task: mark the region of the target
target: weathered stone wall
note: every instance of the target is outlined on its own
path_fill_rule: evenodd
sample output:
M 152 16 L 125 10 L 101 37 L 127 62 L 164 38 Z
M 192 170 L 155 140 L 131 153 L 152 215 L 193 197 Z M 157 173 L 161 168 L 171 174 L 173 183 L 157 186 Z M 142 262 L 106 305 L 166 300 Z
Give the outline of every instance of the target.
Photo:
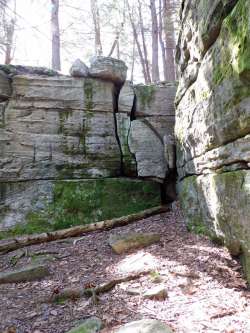
M 250 280 L 250 143 L 250 2 L 245 0 L 186 0 L 182 2 L 181 27 L 177 50 L 177 59 L 180 75 L 180 82 L 176 99 L 177 108 L 175 130 L 177 141 L 177 165 L 179 177 L 179 190 L 183 208 L 190 227 L 200 227 L 202 223 L 217 237 L 223 240 L 233 254 L 242 256 L 249 282 Z
M 166 180 L 168 168 L 164 152 L 163 135 L 173 134 L 174 122 L 174 97 L 176 88 L 173 83 L 164 86 L 134 87 L 127 81 L 121 90 L 121 80 L 125 79 L 124 69 L 111 58 L 106 58 L 104 63 L 98 58 L 98 66 L 92 68 L 87 77 L 74 77 L 58 75 L 47 70 L 18 67 L 1 67 L 6 73 L 0 72 L 0 229 L 24 222 L 29 211 L 43 209 L 53 198 L 53 190 L 55 182 L 66 180 L 77 180 L 122 177 L 138 177 L 147 178 L 162 183 Z

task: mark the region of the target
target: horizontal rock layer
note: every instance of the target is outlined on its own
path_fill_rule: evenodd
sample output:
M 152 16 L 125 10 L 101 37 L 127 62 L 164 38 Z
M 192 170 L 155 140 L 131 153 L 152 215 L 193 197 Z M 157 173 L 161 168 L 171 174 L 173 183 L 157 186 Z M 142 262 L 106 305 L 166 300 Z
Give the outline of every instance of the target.
M 250 3 L 243 0 L 217 1 L 198 1 L 184 1 L 182 16 L 182 25 L 183 29 L 180 35 L 177 53 L 177 59 L 181 76 L 176 99 L 177 106 L 175 131 L 177 142 L 177 165 L 180 182 L 179 189 L 187 221 L 191 225 L 200 225 L 203 221 L 217 237 L 221 238 L 234 254 L 244 254 L 246 259 L 250 250 L 250 217 L 248 211 L 250 200 L 249 182 L 250 156 L 250 45 Z M 246 270 L 250 282 L 250 261 Z
M 0 222 L 3 228 L 25 221 L 29 211 L 44 209 L 44 198 L 51 202 L 54 182 L 61 180 L 78 180 L 117 177 L 121 176 L 150 178 L 162 183 L 166 179 L 168 168 L 164 146 L 164 135 L 173 135 L 174 123 L 174 96 L 176 88 L 174 83 L 156 86 L 134 86 L 127 82 L 121 87 L 126 75 L 126 67 L 124 63 L 111 58 L 98 57 L 94 59 L 90 68 L 91 75 L 96 77 L 72 77 L 60 75 L 47 69 L 18 66 L 0 66 L 0 122 Z M 116 77 L 121 77 L 120 82 Z

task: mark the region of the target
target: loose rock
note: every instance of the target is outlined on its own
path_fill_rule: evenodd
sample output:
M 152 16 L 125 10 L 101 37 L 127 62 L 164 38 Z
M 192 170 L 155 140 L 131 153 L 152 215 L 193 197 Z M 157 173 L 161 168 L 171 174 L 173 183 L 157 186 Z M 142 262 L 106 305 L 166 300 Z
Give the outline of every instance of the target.
M 132 233 L 134 234 L 118 235 L 112 235 L 109 239 L 109 245 L 111 246 L 115 253 L 120 254 L 124 253 L 130 250 L 145 247 L 158 242 L 160 241 L 160 235 L 155 233 Z
M 72 65 L 70 69 L 70 75 L 74 77 L 85 77 L 85 78 L 89 76 L 89 70 L 86 64 L 79 59 L 76 59 Z
M 131 322 L 123 326 L 114 332 L 115 333 L 172 333 L 173 331 L 170 327 L 160 321 L 148 319 L 143 319 L 143 320 Z
M 0 273 L 0 283 L 13 283 L 24 282 L 42 279 L 43 278 L 49 275 L 50 273 L 47 266 L 45 265 L 29 265 L 15 270 L 9 271 L 4 272 Z
M 160 301 L 165 300 L 168 296 L 167 291 L 164 285 L 160 285 L 146 291 L 143 295 L 144 298 L 149 299 L 159 300 Z
M 123 61 L 109 57 L 97 56 L 98 57 L 93 57 L 91 60 L 91 65 L 89 70 L 90 76 L 96 78 L 101 78 L 99 79 L 110 81 L 116 84 L 120 85 L 124 83 L 126 79 L 127 71 L 127 67 L 125 63 Z
M 78 326 L 67 332 L 70 333 L 94 333 L 99 332 L 103 325 L 101 320 L 99 318 L 95 317 L 91 317 Z

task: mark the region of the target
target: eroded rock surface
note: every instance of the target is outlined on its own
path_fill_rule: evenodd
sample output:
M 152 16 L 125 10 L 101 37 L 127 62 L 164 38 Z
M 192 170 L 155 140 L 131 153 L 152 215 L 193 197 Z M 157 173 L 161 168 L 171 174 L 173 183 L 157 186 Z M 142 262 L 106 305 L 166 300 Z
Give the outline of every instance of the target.
M 89 70 L 79 59 L 72 65 L 72 75 L 77 77 L 64 76 L 45 68 L 1 65 L 0 84 L 0 230 L 26 221 L 30 211 L 44 210 L 53 200 L 53 189 L 57 181 L 67 180 L 71 181 L 88 179 L 122 177 L 138 177 L 147 178 L 164 183 L 168 173 L 168 164 L 164 150 L 164 136 L 173 133 L 174 123 L 174 93 L 176 88 L 174 83 L 156 86 L 135 87 L 129 82 L 125 82 L 127 67 L 123 62 L 112 58 L 98 57 L 93 59 Z
M 206 228 L 225 243 L 234 255 L 243 255 L 247 275 L 250 282 L 250 262 L 249 258 L 250 244 L 250 193 L 249 189 L 250 169 L 250 150 L 249 145 L 250 123 L 250 57 L 249 39 L 250 33 L 250 3 L 244 0 L 234 1 L 197 1 L 184 1 L 182 16 L 182 31 L 179 38 L 177 58 L 181 75 L 176 100 L 177 107 L 175 131 L 177 142 L 177 163 L 179 178 L 179 190 L 187 221 L 192 226 L 199 226 L 205 223 Z M 186 80 L 189 75 L 191 80 Z

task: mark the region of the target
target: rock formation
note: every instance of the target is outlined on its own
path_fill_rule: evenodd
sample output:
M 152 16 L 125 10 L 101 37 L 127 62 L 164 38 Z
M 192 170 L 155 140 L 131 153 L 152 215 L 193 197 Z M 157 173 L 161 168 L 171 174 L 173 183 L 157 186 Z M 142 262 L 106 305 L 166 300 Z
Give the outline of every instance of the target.
M 174 97 L 176 88 L 173 83 L 160 86 L 143 86 L 133 87 L 128 81 L 124 84 L 127 68 L 123 62 L 110 58 L 98 57 L 93 59 L 90 68 L 78 61 L 73 64 L 71 73 L 78 77 L 63 76 L 47 69 L 18 66 L 1 66 L 0 81 L 0 229 L 25 221 L 27 214 L 34 210 L 43 209 L 47 203 L 53 201 L 53 190 L 55 182 L 91 179 L 130 176 L 151 179 L 161 183 L 166 182 L 168 171 L 164 150 L 164 135 L 173 134 L 174 122 Z M 85 77 L 89 71 L 89 77 Z
M 181 27 L 177 50 L 177 58 L 180 74 L 180 82 L 176 98 L 177 109 L 175 130 L 177 143 L 177 164 L 179 179 L 179 191 L 187 222 L 191 228 L 205 226 L 209 233 L 226 244 L 233 255 L 241 255 L 249 282 L 250 280 L 250 170 L 250 47 L 250 2 L 245 0 L 215 1 L 186 0 L 182 2 Z

